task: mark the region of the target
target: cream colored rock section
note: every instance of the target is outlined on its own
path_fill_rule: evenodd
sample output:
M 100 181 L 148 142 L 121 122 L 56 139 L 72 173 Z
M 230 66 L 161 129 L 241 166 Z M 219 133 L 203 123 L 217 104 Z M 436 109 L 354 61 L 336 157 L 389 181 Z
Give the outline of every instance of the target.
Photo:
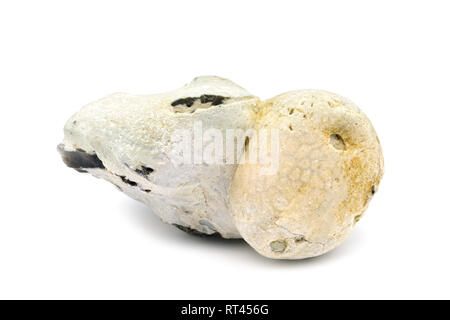
M 298 259 L 317 256 L 335 248 L 348 236 L 363 213 L 376 190 L 383 173 L 383 159 L 379 140 L 368 118 L 349 100 L 333 93 L 315 90 L 303 90 L 285 93 L 262 103 L 257 118 L 256 129 L 273 128 L 280 129 L 280 163 L 278 175 L 261 175 L 259 165 L 245 164 L 238 166 L 231 189 L 231 211 L 234 222 L 243 238 L 263 256 L 278 259 Z
M 255 119 L 255 110 L 258 99 L 229 80 L 217 77 L 208 76 L 195 78 L 191 83 L 177 90 L 167 93 L 151 95 L 134 95 L 123 93 L 113 94 L 86 106 L 68 120 L 65 127 L 64 147 L 68 152 L 80 148 L 89 153 L 95 152 L 107 169 L 85 169 L 90 173 L 97 177 L 110 181 L 131 197 L 145 203 L 165 222 L 191 228 L 206 234 L 220 233 L 224 238 L 239 238 L 239 234 L 232 221 L 228 207 L 229 190 L 236 165 L 212 165 L 202 164 L 175 166 L 170 159 L 172 147 L 171 137 L 176 129 L 187 129 L 192 133 L 193 121 L 201 121 L 204 129 L 212 128 L 221 129 L 225 138 L 225 129 L 239 128 L 245 129 L 253 127 Z M 229 97 L 220 105 L 205 104 L 188 108 L 181 106 L 174 107 L 170 104 L 177 99 L 189 97 L 198 97 L 205 94 Z M 136 173 L 142 166 L 153 168 L 153 172 L 146 176 Z M 120 176 L 136 184 L 135 186 L 125 183 Z

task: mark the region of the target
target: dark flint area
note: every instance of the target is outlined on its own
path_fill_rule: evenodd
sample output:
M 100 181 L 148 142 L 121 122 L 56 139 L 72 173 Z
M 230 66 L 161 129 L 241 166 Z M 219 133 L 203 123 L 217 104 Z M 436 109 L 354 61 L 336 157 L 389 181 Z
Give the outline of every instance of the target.
M 81 149 L 77 149 L 74 151 L 65 151 L 63 143 L 57 146 L 57 150 L 61 155 L 64 162 L 67 166 L 76 170 L 80 172 L 87 172 L 82 169 L 95 168 L 105 169 L 105 168 L 102 162 L 95 153 L 91 154 Z
M 124 176 L 119 176 L 123 182 L 131 186 L 137 186 L 137 183 L 133 181 L 129 180 Z
M 202 104 L 206 103 L 210 103 L 214 106 L 216 106 L 222 104 L 229 97 L 226 97 L 218 95 L 210 95 L 204 94 L 206 95 L 202 95 L 199 97 L 193 97 L 181 98 L 174 101 L 170 105 L 174 107 L 180 105 L 185 105 L 186 107 L 190 107 L 194 104 L 196 100 L 200 100 Z
M 135 169 L 135 172 L 141 175 L 145 176 L 153 172 L 155 170 L 149 167 L 141 166 L 141 169 Z
M 225 99 L 227 99 L 226 97 L 215 95 L 201 95 L 200 98 L 201 103 L 212 103 L 213 107 L 214 106 L 222 104 Z
M 191 107 L 194 103 L 197 98 L 193 97 L 187 97 L 189 98 L 184 98 L 178 99 L 172 102 L 171 105 L 174 106 L 180 105 L 184 105 L 188 107 Z
M 198 231 L 198 230 L 176 224 L 172 224 L 172 225 L 181 230 L 191 235 L 203 237 L 217 237 L 222 238 L 220 234 L 217 232 L 216 232 L 212 234 L 208 234 Z

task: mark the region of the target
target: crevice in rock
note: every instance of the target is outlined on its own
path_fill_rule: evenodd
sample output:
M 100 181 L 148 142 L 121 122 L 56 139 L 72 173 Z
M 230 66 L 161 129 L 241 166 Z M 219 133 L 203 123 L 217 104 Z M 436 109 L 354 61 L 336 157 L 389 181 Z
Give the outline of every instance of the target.
M 331 134 L 330 137 L 330 143 L 335 149 L 340 150 L 346 150 L 346 145 L 342 137 L 338 134 Z

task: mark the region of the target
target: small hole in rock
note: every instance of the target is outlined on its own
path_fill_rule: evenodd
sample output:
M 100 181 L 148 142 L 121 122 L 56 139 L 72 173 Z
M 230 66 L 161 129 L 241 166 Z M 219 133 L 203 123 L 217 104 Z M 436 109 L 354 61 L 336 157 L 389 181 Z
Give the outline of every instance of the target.
M 292 115 L 294 111 L 294 109 L 289 109 L 289 115 Z
M 338 134 L 331 134 L 330 137 L 330 142 L 333 147 L 338 150 L 346 150 L 346 145 L 342 137 Z
M 245 151 L 248 151 L 249 143 L 249 137 L 246 137 L 245 140 Z
M 292 131 L 293 131 L 292 125 L 289 125 L 289 130 Z

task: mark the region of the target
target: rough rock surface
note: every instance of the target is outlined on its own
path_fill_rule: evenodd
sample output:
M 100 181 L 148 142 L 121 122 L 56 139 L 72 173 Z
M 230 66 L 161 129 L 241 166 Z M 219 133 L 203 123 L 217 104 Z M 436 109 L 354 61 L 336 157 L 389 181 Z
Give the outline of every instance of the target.
M 217 77 L 199 77 L 180 89 L 167 93 L 148 95 L 113 94 L 85 106 L 66 122 L 64 141 L 57 147 L 65 163 L 79 172 L 88 173 L 111 182 L 127 195 L 148 205 L 163 221 L 189 233 L 201 235 L 219 235 L 226 238 L 244 238 L 260 255 L 277 259 L 299 259 L 320 255 L 338 246 L 350 233 L 366 209 L 377 188 L 383 173 L 383 158 L 378 138 L 369 120 L 351 101 L 336 94 L 317 90 L 305 90 L 289 92 L 262 102 L 229 80 Z M 218 129 L 225 138 L 227 129 L 277 129 L 279 134 L 279 167 L 275 174 L 267 174 L 266 165 L 245 162 L 241 164 L 208 164 L 205 160 L 177 165 L 173 163 L 174 145 L 173 134 L 178 130 L 185 130 L 193 136 L 197 122 L 202 122 L 202 132 L 209 128 Z M 251 149 L 261 141 L 254 137 L 244 143 L 239 151 Z M 210 142 L 204 140 L 200 143 L 203 148 Z
M 236 238 L 240 236 L 232 221 L 228 207 L 229 188 L 237 165 L 205 164 L 184 164 L 176 167 L 170 160 L 172 149 L 171 135 L 178 129 L 193 130 L 193 122 L 202 121 L 203 129 L 214 128 L 221 130 L 232 128 L 248 129 L 254 125 L 257 99 L 245 90 L 228 80 L 217 77 L 198 77 L 189 84 L 177 90 L 167 93 L 151 95 L 134 95 L 122 93 L 113 94 L 87 105 L 69 119 L 65 126 L 65 137 L 58 149 L 67 165 L 81 172 L 86 172 L 115 184 L 119 189 L 134 199 L 144 202 L 165 222 L 195 233 L 208 234 L 219 234 L 226 238 Z
M 243 164 L 238 167 L 232 185 L 230 199 L 233 220 L 243 238 L 263 256 L 279 259 L 299 259 L 320 255 L 336 247 L 348 236 L 366 209 L 371 198 L 376 191 L 383 173 L 383 159 L 378 138 L 368 118 L 349 100 L 332 93 L 313 90 L 304 90 L 285 93 L 262 103 L 257 116 L 256 129 L 267 128 L 279 129 L 279 170 L 277 175 L 261 175 L 259 164 Z

